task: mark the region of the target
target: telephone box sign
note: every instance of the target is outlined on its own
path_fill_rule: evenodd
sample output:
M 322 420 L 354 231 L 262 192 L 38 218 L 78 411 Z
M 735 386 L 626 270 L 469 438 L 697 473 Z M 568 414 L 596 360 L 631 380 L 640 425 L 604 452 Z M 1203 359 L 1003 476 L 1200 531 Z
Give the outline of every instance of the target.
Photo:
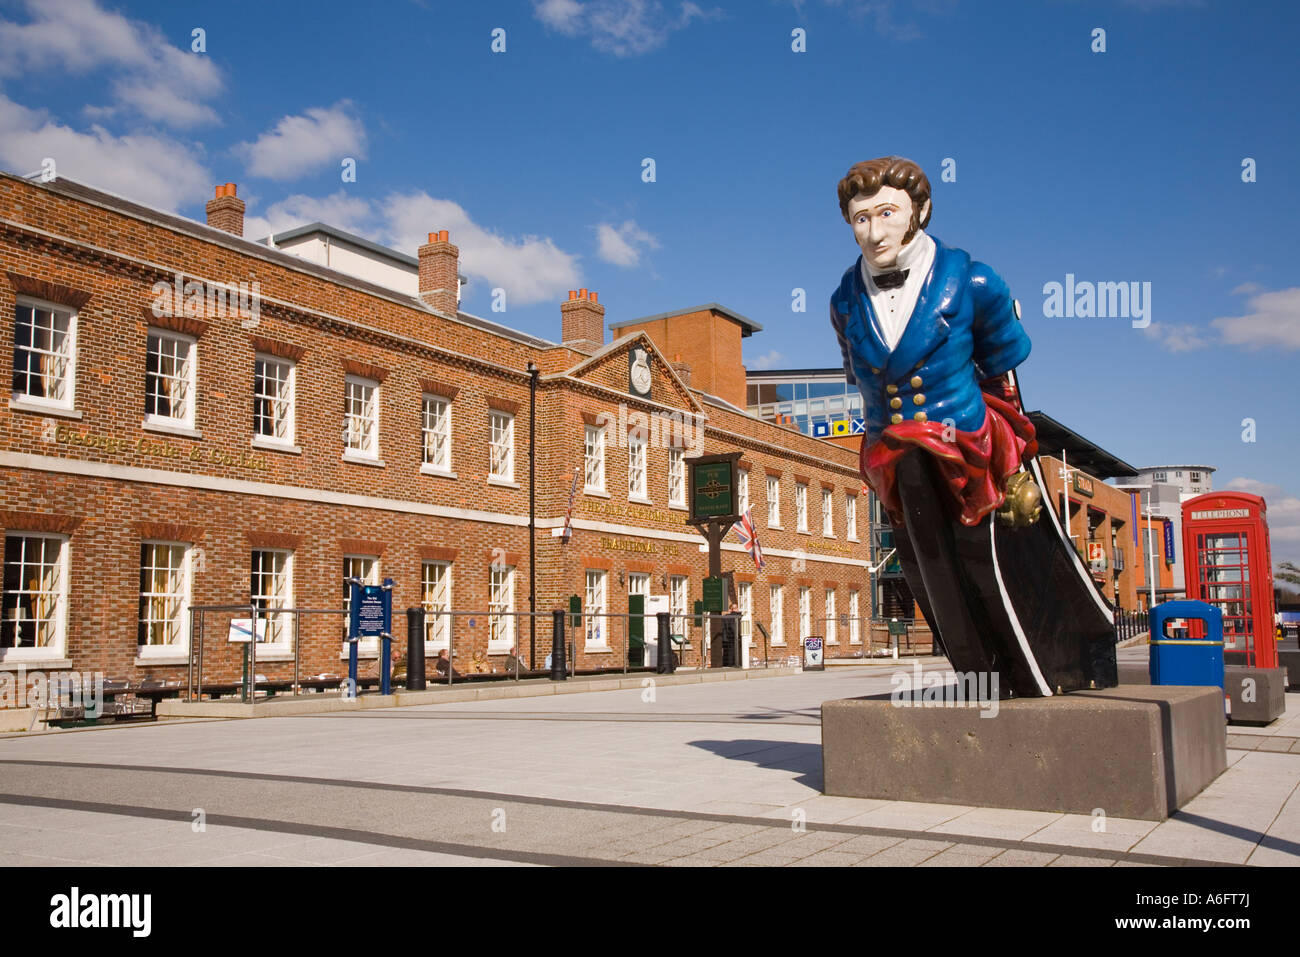
M 1210 510 L 1195 510 L 1191 512 L 1191 519 L 1196 520 L 1230 519 L 1239 518 L 1248 518 L 1250 514 L 1249 509 L 1214 509 Z

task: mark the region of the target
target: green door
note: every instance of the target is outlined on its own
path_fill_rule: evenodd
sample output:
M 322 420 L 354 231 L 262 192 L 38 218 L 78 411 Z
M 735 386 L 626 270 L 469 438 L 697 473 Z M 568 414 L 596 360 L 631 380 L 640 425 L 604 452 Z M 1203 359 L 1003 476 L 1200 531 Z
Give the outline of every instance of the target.
M 644 663 L 644 622 L 645 596 L 633 593 L 628 599 L 629 612 L 628 631 L 628 644 L 629 666 L 634 667 L 641 667 Z

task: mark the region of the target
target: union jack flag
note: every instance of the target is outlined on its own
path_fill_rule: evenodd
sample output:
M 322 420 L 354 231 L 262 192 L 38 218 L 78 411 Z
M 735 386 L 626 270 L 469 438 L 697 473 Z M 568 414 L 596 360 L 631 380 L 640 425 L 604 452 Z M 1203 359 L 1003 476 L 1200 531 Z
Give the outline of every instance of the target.
M 755 562 L 758 570 L 763 571 L 764 563 L 761 547 L 751 520 L 751 510 L 747 509 L 740 521 L 733 525 L 733 529 L 736 533 L 742 545 L 749 553 Z

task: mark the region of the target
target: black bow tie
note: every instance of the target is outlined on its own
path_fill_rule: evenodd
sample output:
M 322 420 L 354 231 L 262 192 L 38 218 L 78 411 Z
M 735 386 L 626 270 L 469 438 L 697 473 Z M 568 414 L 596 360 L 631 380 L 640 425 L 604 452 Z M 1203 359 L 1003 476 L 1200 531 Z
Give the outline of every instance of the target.
M 904 284 L 909 272 L 908 268 L 901 270 L 895 270 L 875 275 L 872 278 L 877 287 L 883 290 L 900 287 Z

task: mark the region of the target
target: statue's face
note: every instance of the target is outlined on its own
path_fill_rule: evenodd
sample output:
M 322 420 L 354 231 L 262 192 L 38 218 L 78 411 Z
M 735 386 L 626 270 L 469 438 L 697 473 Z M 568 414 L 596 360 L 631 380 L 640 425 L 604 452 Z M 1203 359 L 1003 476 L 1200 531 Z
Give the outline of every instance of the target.
M 882 186 L 879 191 L 869 196 L 859 193 L 849 203 L 848 211 L 855 238 L 868 264 L 876 269 L 885 269 L 894 266 L 904 245 L 904 240 L 913 217 L 913 202 L 906 191 L 891 186 Z

